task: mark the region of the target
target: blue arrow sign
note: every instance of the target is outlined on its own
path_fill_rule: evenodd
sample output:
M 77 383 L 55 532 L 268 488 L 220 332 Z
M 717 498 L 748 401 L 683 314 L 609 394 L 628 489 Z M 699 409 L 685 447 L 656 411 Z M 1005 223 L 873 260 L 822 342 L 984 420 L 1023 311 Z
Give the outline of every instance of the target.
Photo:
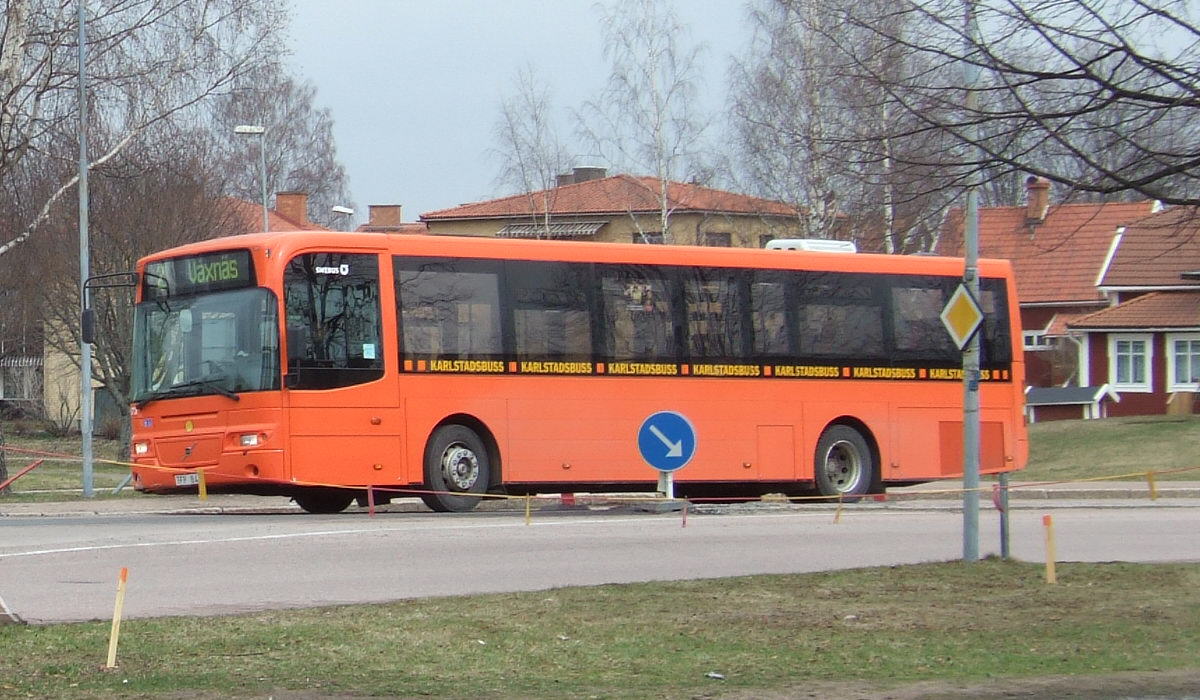
M 642 423 L 637 436 L 638 448 L 642 457 L 651 467 L 662 472 L 672 472 L 685 466 L 693 457 L 697 446 L 697 438 L 695 430 L 690 421 L 680 413 L 672 411 L 661 411 L 651 415 Z

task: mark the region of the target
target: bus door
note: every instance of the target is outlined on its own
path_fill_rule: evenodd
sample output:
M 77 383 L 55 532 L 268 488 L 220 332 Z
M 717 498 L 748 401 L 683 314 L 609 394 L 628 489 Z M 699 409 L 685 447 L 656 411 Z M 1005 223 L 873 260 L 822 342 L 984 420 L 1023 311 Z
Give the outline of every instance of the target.
M 288 367 L 285 381 L 290 430 L 288 450 L 291 478 L 300 483 L 355 485 L 396 483 L 400 476 L 402 422 L 395 371 L 385 372 L 385 357 L 397 354 L 384 336 L 381 291 L 392 292 L 380 283 L 379 254 L 355 252 L 309 252 L 296 255 L 286 266 L 283 279 Z

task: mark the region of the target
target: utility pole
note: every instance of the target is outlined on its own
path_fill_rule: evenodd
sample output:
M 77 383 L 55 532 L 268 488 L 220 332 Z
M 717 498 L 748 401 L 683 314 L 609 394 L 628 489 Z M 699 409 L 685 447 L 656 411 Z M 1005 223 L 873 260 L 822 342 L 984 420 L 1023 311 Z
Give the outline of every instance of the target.
M 963 351 L 963 384 L 964 391 L 963 414 L 963 488 L 963 561 L 976 562 L 979 557 L 980 418 L 979 413 L 980 353 L 979 331 L 975 331 Z M 979 298 L 978 259 L 978 231 L 979 221 L 977 172 L 972 168 L 967 181 L 967 197 L 964 227 L 964 263 L 963 284 L 974 300 Z M 973 53 L 976 34 L 975 5 L 974 0 L 965 0 L 965 26 L 964 30 L 967 60 L 962 68 L 966 90 L 966 111 L 967 125 L 965 129 L 969 150 L 977 137 L 977 128 L 973 126 L 977 103 L 976 86 L 980 69 L 969 61 Z
M 88 216 L 89 208 L 87 135 L 85 6 L 87 0 L 77 0 L 78 44 L 78 96 L 79 130 L 78 194 L 79 239 L 81 326 L 87 325 L 83 320 L 89 306 L 86 284 L 90 271 Z M 92 381 L 92 346 L 81 327 L 80 362 L 81 387 L 80 426 L 82 442 L 82 485 L 84 498 L 94 497 L 93 480 L 93 453 L 92 434 L 93 430 Z

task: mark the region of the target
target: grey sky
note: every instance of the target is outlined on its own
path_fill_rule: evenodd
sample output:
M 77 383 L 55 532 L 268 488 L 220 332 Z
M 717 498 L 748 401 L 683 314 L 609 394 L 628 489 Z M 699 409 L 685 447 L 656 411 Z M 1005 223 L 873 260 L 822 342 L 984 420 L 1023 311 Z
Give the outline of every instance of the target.
M 402 204 L 404 221 L 416 220 L 421 213 L 496 196 L 496 161 L 489 154 L 500 98 L 510 91 L 517 68 L 531 63 L 551 86 L 568 128 L 566 112 L 599 92 L 608 76 L 602 55 L 598 14 L 590 0 L 292 0 L 291 59 L 297 73 L 317 85 L 319 106 L 332 110 L 339 158 L 347 169 L 358 222 L 365 221 L 368 204 Z M 676 0 L 680 20 L 691 27 L 691 41 L 708 44 L 702 97 L 711 108 L 723 106 L 728 56 L 738 52 L 746 40 L 743 0 Z

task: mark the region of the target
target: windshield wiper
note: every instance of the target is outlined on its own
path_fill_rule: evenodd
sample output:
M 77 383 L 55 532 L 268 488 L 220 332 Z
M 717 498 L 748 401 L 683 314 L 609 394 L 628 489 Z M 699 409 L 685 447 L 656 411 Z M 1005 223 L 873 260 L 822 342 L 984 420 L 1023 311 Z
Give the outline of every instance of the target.
M 138 402 L 139 407 L 143 407 L 152 401 L 164 398 L 177 396 L 198 395 L 199 392 L 180 391 L 190 389 L 210 389 L 220 395 L 235 401 L 240 401 L 240 396 L 221 385 L 219 381 L 225 377 L 210 377 L 197 380 L 175 384 L 162 391 L 149 394 Z

